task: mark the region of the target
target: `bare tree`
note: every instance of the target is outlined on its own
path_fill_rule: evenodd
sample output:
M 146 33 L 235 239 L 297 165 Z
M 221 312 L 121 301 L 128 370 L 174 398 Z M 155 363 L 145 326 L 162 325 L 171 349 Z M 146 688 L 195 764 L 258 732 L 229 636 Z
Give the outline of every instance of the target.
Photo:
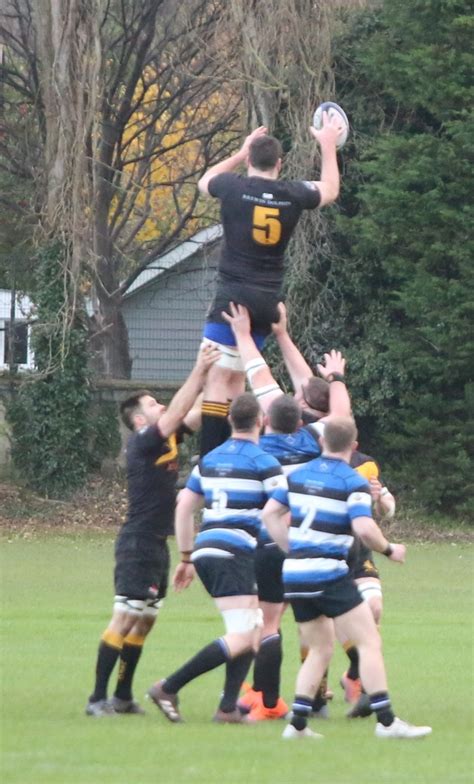
M 268 0 L 264 3 L 253 0 L 234 0 L 226 6 L 220 21 L 220 37 L 238 41 L 227 77 L 240 86 L 246 103 L 249 126 L 266 125 L 283 143 L 286 152 L 283 171 L 284 176 L 297 179 L 314 178 L 319 167 L 319 152 L 309 135 L 309 127 L 315 109 L 322 100 L 336 100 L 331 50 L 331 41 L 342 11 L 350 11 L 367 5 L 367 0 L 336 0 L 330 3 L 320 0 Z M 314 361 L 327 346 L 327 326 L 337 318 L 337 309 L 343 306 L 334 294 L 333 268 L 331 262 L 332 253 L 328 237 L 326 211 L 305 213 L 289 249 L 290 262 L 286 277 L 287 300 L 292 329 L 302 350 Z M 319 325 L 320 344 L 314 345 L 314 326 Z
M 235 141 L 239 96 L 219 88 L 214 29 L 221 9 L 219 3 L 191 0 L 178 6 L 169 0 L 5 0 L 8 9 L 0 28 L 0 39 L 6 45 L 7 59 L 2 75 L 14 102 L 23 101 L 35 122 L 34 140 L 26 144 L 24 135 L 16 146 L 11 126 L 4 119 L 0 165 L 22 172 L 36 184 L 43 230 L 61 238 L 70 250 L 66 273 L 87 290 L 94 307 L 91 319 L 92 343 L 103 374 L 124 378 L 130 374 L 127 334 L 121 311 L 122 293 L 150 260 L 179 238 L 200 216 L 194 179 L 209 165 L 226 154 Z

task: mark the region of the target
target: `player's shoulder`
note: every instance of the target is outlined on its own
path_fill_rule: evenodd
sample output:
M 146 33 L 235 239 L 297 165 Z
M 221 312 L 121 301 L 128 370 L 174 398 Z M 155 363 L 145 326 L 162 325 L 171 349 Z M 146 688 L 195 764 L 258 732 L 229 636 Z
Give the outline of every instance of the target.
M 240 175 L 232 172 L 222 172 L 224 173 L 217 174 L 210 179 L 208 185 L 208 190 L 211 196 L 220 197 L 243 182 L 244 178 Z

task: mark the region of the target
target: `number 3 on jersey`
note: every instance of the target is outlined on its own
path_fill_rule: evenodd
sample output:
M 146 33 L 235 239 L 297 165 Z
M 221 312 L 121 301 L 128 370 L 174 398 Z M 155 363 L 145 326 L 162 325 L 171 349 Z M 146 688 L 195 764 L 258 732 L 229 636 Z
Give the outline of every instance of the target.
M 278 208 L 274 208 L 262 206 L 255 206 L 253 213 L 253 225 L 252 236 L 254 241 L 262 245 L 274 245 L 278 243 L 280 239 L 282 230 L 281 223 L 279 219 L 280 212 Z

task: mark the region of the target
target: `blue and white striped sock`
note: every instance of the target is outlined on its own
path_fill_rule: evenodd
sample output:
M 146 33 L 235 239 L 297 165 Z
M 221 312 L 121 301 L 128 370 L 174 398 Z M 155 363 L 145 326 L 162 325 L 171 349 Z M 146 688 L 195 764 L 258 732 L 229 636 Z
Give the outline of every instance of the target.
M 307 725 L 307 721 L 312 711 L 312 699 L 304 696 L 296 695 L 292 706 L 292 717 L 291 724 L 299 731 L 303 730 Z
M 377 721 L 386 726 L 390 726 L 395 718 L 392 708 L 390 698 L 388 692 L 379 692 L 369 695 L 370 701 L 370 706 L 373 712 L 375 712 L 377 717 Z

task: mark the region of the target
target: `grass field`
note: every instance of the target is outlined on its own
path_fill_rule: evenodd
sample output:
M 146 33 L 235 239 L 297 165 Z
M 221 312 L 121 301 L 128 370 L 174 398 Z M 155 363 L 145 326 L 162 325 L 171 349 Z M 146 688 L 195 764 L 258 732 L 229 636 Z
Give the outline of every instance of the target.
M 472 619 L 473 615 L 472 546 L 447 544 L 412 545 L 404 568 L 379 559 L 385 591 L 384 645 L 392 698 L 397 714 L 410 721 L 433 725 L 433 736 L 419 741 L 379 741 L 373 736 L 374 719 L 347 721 L 338 679 L 346 664 L 339 650 L 332 666 L 330 682 L 336 693 L 328 722 L 314 720 L 311 725 L 326 736 L 321 742 L 282 742 L 282 721 L 253 727 L 212 725 L 211 721 L 224 675 L 219 668 L 183 689 L 181 703 L 186 724 L 171 725 L 150 705 L 146 716 L 90 719 L 83 712 L 92 684 L 97 642 L 110 614 L 113 538 L 110 534 L 18 537 L 2 538 L 2 782 L 10 784 L 229 784 L 363 784 L 442 784 L 473 781 L 472 750 Z M 136 677 L 136 696 L 140 698 L 155 679 L 169 673 L 199 648 L 222 633 L 220 619 L 198 582 L 182 596 L 171 594 L 145 649 Z M 298 659 L 295 628 L 290 612 L 284 618 L 283 696 L 291 702 Z

